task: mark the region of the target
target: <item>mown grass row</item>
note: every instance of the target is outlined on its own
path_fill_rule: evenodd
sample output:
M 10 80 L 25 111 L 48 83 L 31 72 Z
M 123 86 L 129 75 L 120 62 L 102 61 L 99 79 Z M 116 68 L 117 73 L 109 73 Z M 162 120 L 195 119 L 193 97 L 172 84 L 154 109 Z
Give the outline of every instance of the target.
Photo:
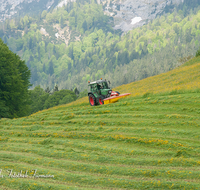
M 200 133 L 199 129 L 200 125 L 200 95 L 198 91 L 194 92 L 189 91 L 182 94 L 176 92 L 155 95 L 146 93 L 142 96 L 134 97 L 123 99 L 116 103 L 102 106 L 94 107 L 89 106 L 87 102 L 76 105 L 72 104 L 61 106 L 42 111 L 25 118 L 13 119 L 14 120 L 4 119 L 0 120 L 0 140 L 1 144 L 0 151 L 0 157 L 1 159 L 0 168 L 6 177 L 8 174 L 7 169 L 12 169 L 16 172 L 28 170 L 30 177 L 32 169 L 37 169 L 38 173 L 54 175 L 54 178 L 13 178 L 5 177 L 0 179 L 0 187 L 7 187 L 13 189 L 111 189 L 200 189 L 200 149 L 199 145 Z

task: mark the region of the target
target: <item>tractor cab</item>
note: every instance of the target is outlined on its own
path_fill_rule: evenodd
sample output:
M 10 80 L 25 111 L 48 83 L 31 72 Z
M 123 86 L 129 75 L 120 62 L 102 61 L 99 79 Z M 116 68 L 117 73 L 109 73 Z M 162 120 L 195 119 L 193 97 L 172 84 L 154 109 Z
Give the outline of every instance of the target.
M 108 96 L 109 94 L 109 97 L 112 91 L 108 86 L 108 84 L 106 80 L 96 80 L 98 81 L 90 82 L 89 84 L 90 88 L 90 92 L 92 92 L 95 96 L 96 97 L 101 95 L 104 96 Z

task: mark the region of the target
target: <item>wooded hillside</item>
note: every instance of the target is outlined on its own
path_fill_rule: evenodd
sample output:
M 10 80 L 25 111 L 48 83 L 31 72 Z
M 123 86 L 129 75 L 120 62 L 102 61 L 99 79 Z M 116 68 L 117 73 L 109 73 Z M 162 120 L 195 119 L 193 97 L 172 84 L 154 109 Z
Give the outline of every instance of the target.
M 76 87 L 81 91 L 87 88 L 87 81 L 98 79 L 102 77 L 111 81 L 112 87 L 138 80 L 170 70 L 181 64 L 189 56 L 194 54 L 200 46 L 200 25 L 199 21 L 200 15 L 198 3 L 189 3 L 186 1 L 178 7 L 171 13 L 163 15 L 141 27 L 133 30 L 126 34 L 121 35 L 121 31 L 116 31 L 112 29 L 113 23 L 111 18 L 103 14 L 102 6 L 97 4 L 95 1 L 80 0 L 69 3 L 64 7 L 52 10 L 50 12 L 44 11 L 37 17 L 24 16 L 26 17 L 8 20 L 0 25 L 0 37 L 7 43 L 11 50 L 17 53 L 24 59 L 32 74 L 31 77 L 32 88 L 39 85 L 44 89 L 48 86 L 52 89 L 56 83 L 60 89 L 72 89 Z M 167 12 L 172 11 L 169 6 Z

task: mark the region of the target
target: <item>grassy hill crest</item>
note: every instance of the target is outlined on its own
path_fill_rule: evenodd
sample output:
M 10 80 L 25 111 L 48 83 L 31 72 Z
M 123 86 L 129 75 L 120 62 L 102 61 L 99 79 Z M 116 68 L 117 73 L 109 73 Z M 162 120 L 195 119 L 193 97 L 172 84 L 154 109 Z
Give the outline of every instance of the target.
M 154 76 L 138 81 L 134 82 L 114 88 L 113 90 L 119 91 L 121 93 L 131 93 L 131 96 L 141 96 L 151 94 L 166 93 L 175 93 L 182 90 L 183 91 L 194 91 L 199 89 L 200 87 L 200 77 L 199 73 L 200 69 L 200 57 L 194 57 L 180 66 L 171 71 Z M 68 105 L 75 105 L 80 103 L 86 103 L 89 99 L 85 97 L 81 99 L 71 103 Z
M 152 94 L 161 93 L 174 91 L 183 90 L 195 90 L 199 88 L 200 86 L 200 77 L 199 73 L 200 69 L 200 57 L 195 57 L 179 67 L 171 71 L 147 78 L 140 81 L 135 82 L 117 87 L 116 90 L 123 92 L 128 92 L 132 93 L 132 96 L 140 95 L 144 95 L 146 93 L 154 93 Z

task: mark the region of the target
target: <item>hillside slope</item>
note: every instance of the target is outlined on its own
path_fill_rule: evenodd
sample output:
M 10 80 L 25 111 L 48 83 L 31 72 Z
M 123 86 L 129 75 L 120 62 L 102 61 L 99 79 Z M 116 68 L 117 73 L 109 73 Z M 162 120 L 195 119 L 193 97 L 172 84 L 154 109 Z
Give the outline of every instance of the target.
M 185 65 L 173 71 L 137 82 L 122 86 L 118 88 L 122 91 L 132 90 L 132 97 L 121 100 L 117 103 L 94 107 L 90 107 L 86 98 L 70 104 L 53 108 L 36 113 L 26 118 L 14 119 L 0 119 L 0 138 L 1 142 L 0 151 L 0 169 L 2 169 L 1 175 L 5 175 L 0 179 L 0 188 L 5 189 L 92 189 L 200 189 L 200 149 L 199 147 L 200 135 L 199 129 L 200 125 L 200 95 L 198 90 L 192 92 L 187 90 L 198 87 L 199 83 L 200 59 L 198 58 L 192 60 Z M 37 168 L 37 175 L 54 175 L 54 178 L 43 178 L 40 176 L 32 177 Z M 20 175 L 25 174 L 25 169 L 29 178 L 16 178 L 17 173 L 21 171 Z M 186 89 L 184 93 L 176 94 L 176 89 Z M 12 178 L 8 177 L 7 169 L 12 169 Z M 159 92 L 163 94 L 147 94 L 153 90 L 154 93 Z M 168 84 L 171 80 L 177 82 L 172 82 Z
M 118 87 L 114 90 L 120 91 L 122 93 L 127 92 L 132 93 L 132 96 L 140 95 L 144 95 L 146 93 L 154 93 L 152 94 L 181 90 L 195 90 L 199 88 L 200 88 L 200 57 L 196 57 L 179 67 L 169 72 L 164 73 L 156 76 L 149 77 L 140 81 L 135 82 L 125 85 Z

